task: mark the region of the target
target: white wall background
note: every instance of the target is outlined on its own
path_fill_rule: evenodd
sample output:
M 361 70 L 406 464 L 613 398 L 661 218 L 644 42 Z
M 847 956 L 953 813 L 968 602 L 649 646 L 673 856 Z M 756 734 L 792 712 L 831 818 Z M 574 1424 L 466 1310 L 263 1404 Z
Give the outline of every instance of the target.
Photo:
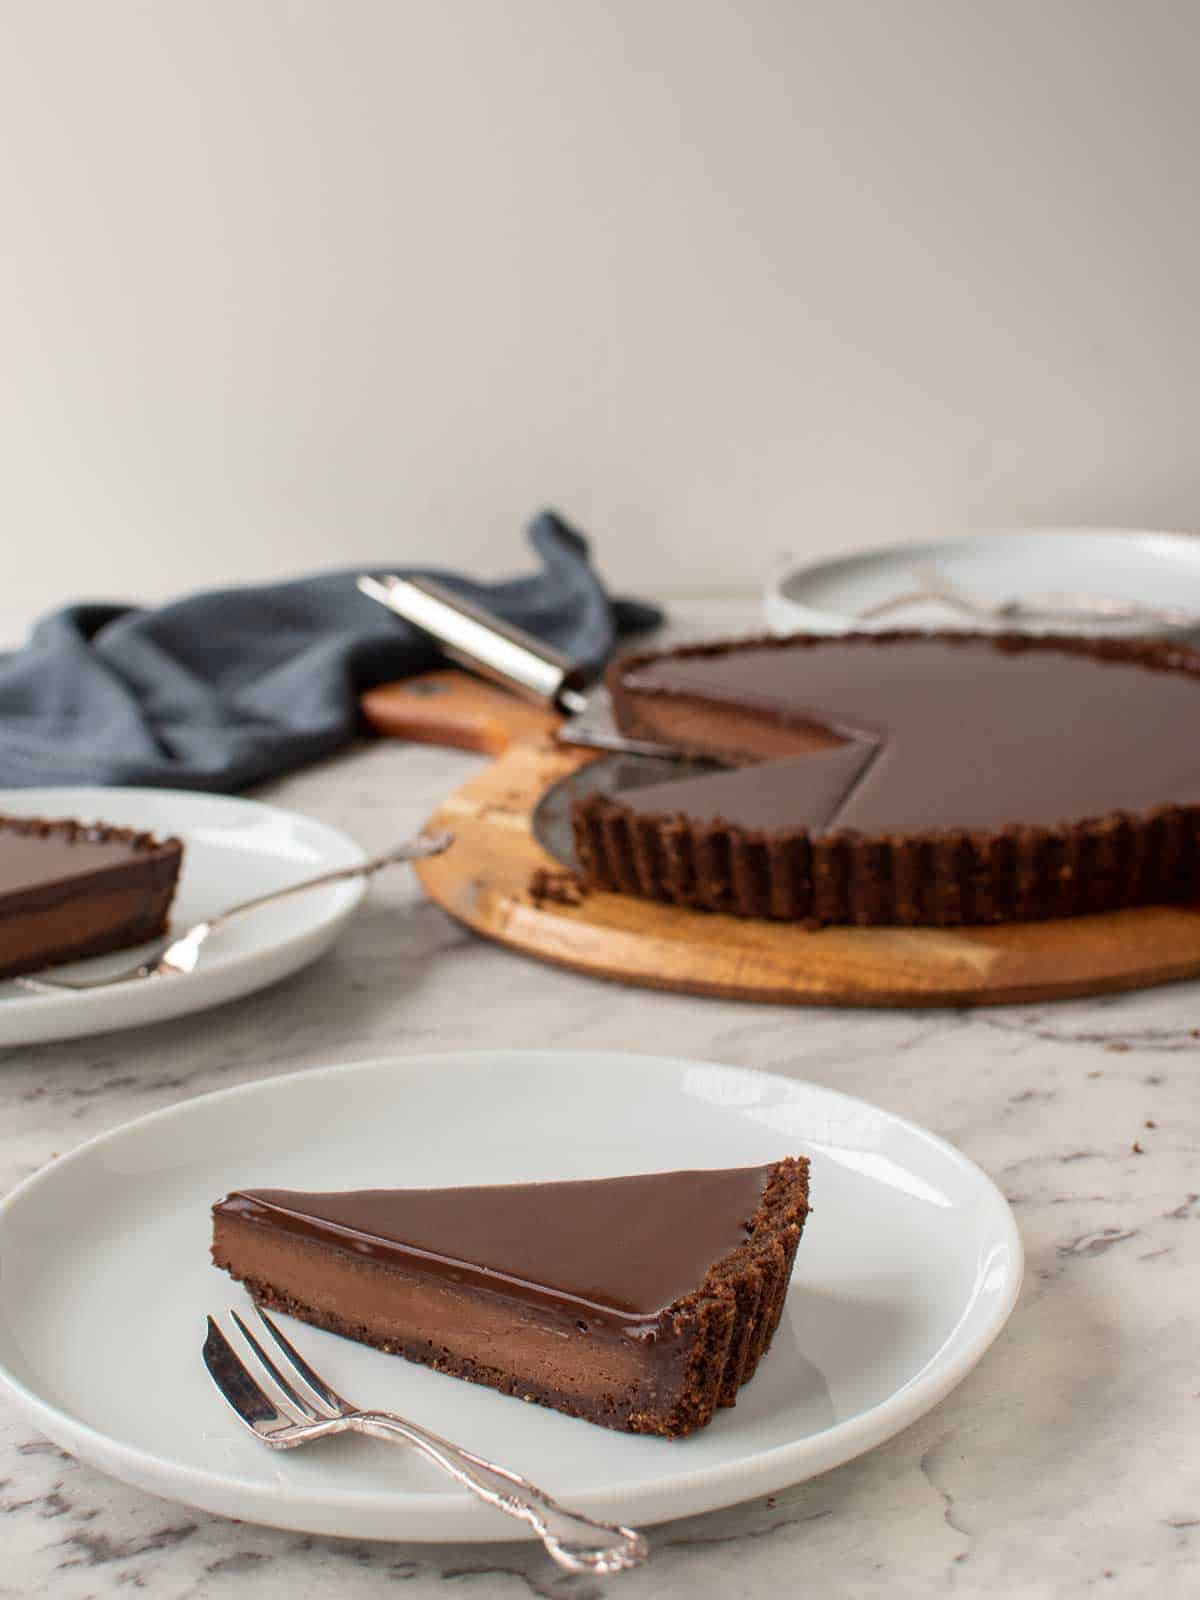
M 520 524 L 548 500 L 591 529 L 611 578 L 628 587 L 705 587 L 756 580 L 781 550 L 816 553 L 967 528 L 1070 520 L 1181 528 L 1200 524 L 1199 5 L 1189 0 L 170 0 L 0 0 L 0 545 L 6 610 L 76 598 L 160 593 L 356 560 L 447 560 L 493 574 L 523 565 Z

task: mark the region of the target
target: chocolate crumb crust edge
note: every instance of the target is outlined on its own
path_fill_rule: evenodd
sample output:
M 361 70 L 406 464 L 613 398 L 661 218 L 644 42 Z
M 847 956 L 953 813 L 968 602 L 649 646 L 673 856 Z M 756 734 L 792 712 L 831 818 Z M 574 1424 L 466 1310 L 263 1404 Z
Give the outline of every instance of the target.
M 182 856 L 183 842 L 175 836 L 161 838 L 152 832 L 100 822 L 86 823 L 76 818 L 50 818 L 0 813 L 0 831 L 42 838 L 60 834 L 67 844 L 111 843 L 124 844 L 137 854 L 165 853 L 174 856 Z
M 587 885 L 693 909 L 759 919 L 867 926 L 958 926 L 1048 920 L 1200 898 L 1200 805 L 1165 805 L 1143 813 L 1118 812 L 1053 827 L 1012 824 L 997 830 L 954 830 L 868 835 L 844 829 L 817 836 L 807 829 L 753 829 L 719 819 L 701 823 L 683 813 L 640 814 L 607 796 L 590 795 L 574 803 L 572 822 L 582 876 Z M 1002 652 L 1064 653 L 1192 676 L 1200 688 L 1200 650 L 1168 639 L 1097 639 L 1074 636 L 898 631 L 839 635 L 836 642 L 871 647 L 914 640 L 991 644 Z M 724 640 L 623 657 L 609 667 L 607 680 L 618 728 L 629 736 L 647 736 L 623 678 L 633 670 L 660 660 L 708 657 L 746 648 L 821 648 L 825 637 L 801 634 Z
M 702 1336 L 693 1341 L 689 1367 L 674 1405 L 665 1413 L 632 1416 L 625 1425 L 631 1431 L 653 1432 L 670 1438 L 681 1437 L 706 1425 L 718 1409 L 735 1405 L 739 1388 L 752 1378 L 781 1320 L 796 1252 L 809 1212 L 809 1163 L 806 1157 L 787 1157 L 771 1165 L 757 1212 L 747 1222 L 747 1241 L 712 1266 L 700 1286 L 661 1313 L 661 1326 L 677 1334 L 696 1323 Z

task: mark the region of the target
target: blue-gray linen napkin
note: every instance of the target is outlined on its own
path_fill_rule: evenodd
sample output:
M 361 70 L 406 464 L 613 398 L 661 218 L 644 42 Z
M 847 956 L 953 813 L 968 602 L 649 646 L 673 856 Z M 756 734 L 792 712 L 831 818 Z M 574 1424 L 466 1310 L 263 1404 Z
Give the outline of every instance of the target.
M 437 662 L 436 648 L 426 637 L 356 590 L 357 568 L 276 584 L 200 594 L 153 609 L 87 604 L 73 605 L 38 622 L 23 650 L 0 657 L 0 788 L 66 784 L 133 785 L 235 791 L 327 755 L 349 742 L 360 728 L 357 695 L 377 683 L 429 669 Z M 652 605 L 610 598 L 590 562 L 587 541 L 552 511 L 537 515 L 527 531 L 541 570 L 514 580 L 485 585 L 445 571 L 422 570 L 596 670 L 620 637 L 656 625 L 661 615 Z

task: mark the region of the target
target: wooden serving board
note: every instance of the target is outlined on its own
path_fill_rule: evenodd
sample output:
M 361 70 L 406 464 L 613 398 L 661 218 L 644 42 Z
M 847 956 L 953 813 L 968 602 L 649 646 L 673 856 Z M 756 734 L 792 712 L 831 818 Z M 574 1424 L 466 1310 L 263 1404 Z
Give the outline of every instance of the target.
M 363 696 L 363 713 L 379 732 L 424 742 L 478 750 L 498 757 L 440 807 L 430 825 L 451 828 L 457 841 L 447 853 L 417 865 L 417 874 L 431 899 L 472 929 L 530 956 L 601 977 L 644 986 L 746 1000 L 863 1006 L 951 1006 L 1040 1001 L 1143 987 L 1200 975 L 1200 908 L 1154 907 L 1051 922 L 959 929 L 804 927 L 692 911 L 616 893 L 575 893 L 564 867 L 542 849 L 531 832 L 533 811 L 548 787 L 597 757 L 554 742 L 556 717 L 454 669 L 375 689 Z

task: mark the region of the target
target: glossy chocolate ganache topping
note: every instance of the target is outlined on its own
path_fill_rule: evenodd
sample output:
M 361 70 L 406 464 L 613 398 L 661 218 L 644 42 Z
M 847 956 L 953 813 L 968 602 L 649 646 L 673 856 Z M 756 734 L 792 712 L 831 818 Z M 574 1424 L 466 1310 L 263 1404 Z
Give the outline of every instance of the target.
M 542 1304 L 553 1309 L 627 1325 L 654 1321 L 660 1312 L 697 1287 L 712 1266 L 745 1244 L 772 1171 L 770 1167 L 713 1171 L 686 1171 L 597 1180 L 443 1189 L 372 1190 L 310 1194 L 271 1189 L 237 1190 L 215 1208 L 215 1213 L 335 1247 L 383 1265 L 395 1265 Z
M 84 875 L 102 872 L 156 856 L 179 852 L 178 840 L 161 841 L 151 834 L 99 824 L 88 825 L 71 820 L 5 817 L 0 817 L 0 896 L 54 889 L 58 885 L 71 884 Z
M 1149 663 L 1139 654 L 1100 655 L 1092 645 L 1052 648 L 1027 640 L 916 636 L 882 642 L 862 637 L 788 650 L 774 643 L 716 652 L 669 656 L 632 668 L 622 680 L 628 694 L 679 703 L 700 701 L 741 710 L 748 722 L 773 722 L 793 732 L 794 754 L 755 763 L 753 773 L 731 773 L 641 788 L 622 798 L 638 812 L 679 809 L 756 826 L 905 833 L 946 828 L 993 829 L 1014 823 L 1052 825 L 1119 811 L 1137 813 L 1163 804 L 1200 802 L 1200 670 L 1167 670 L 1168 652 Z

